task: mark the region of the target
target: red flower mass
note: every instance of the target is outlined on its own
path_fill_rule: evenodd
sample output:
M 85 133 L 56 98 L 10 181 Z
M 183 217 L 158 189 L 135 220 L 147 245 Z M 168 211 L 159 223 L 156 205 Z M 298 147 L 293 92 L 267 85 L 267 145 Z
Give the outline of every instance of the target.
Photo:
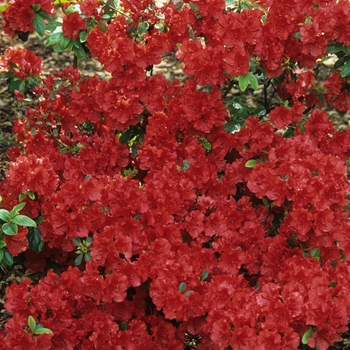
M 0 186 L 2 208 L 11 209 L 21 199 L 27 203 L 22 213 L 37 220 L 40 237 L 22 226 L 15 236 L 6 235 L 3 239 L 9 254 L 26 258 L 26 268 L 47 274 L 34 285 L 28 278 L 7 288 L 5 307 L 12 315 L 0 335 L 4 349 L 181 349 L 185 347 L 201 349 L 266 349 L 296 349 L 302 337 L 308 334 L 307 344 L 323 350 L 340 339 L 346 328 L 350 314 L 349 290 L 350 228 L 348 217 L 348 194 L 347 161 L 350 155 L 350 132 L 335 132 L 327 114 L 321 108 L 329 104 L 341 111 L 350 110 L 348 79 L 337 69 L 320 83 L 312 67 L 325 53 L 329 44 L 348 44 L 349 6 L 348 1 L 261 1 L 252 8 L 233 11 L 224 0 L 170 2 L 163 6 L 155 6 L 152 1 L 122 1 L 117 15 L 109 19 L 108 5 L 88 0 L 80 3 L 81 13 L 70 12 L 62 18 L 63 36 L 78 42 L 81 30 L 89 31 L 87 42 L 90 52 L 113 76 L 108 80 L 81 77 L 78 70 L 71 67 L 47 77 L 35 89 L 36 103 L 26 110 L 25 119 L 14 122 L 20 147 L 9 150 L 11 160 L 5 181 Z M 267 105 L 262 119 L 262 111 L 242 106 L 227 96 L 229 88 L 250 76 L 248 71 L 266 83 L 276 82 L 276 94 L 283 103 Z M 41 74 L 41 59 L 28 50 L 8 48 L 0 61 L 0 73 L 12 73 L 22 80 Z M 16 0 L 4 11 L 5 32 L 13 36 L 16 32 L 33 31 L 34 4 Z M 152 68 L 169 51 L 184 63 L 185 82 L 169 82 L 160 74 L 151 76 Z M 29 316 L 53 333 L 33 334 L 28 325 Z M 41 10 L 52 14 L 52 3 L 41 2 Z M 38 253 L 28 248 L 42 241 L 45 247 Z M 81 264 L 75 266 L 77 251 L 83 254 Z

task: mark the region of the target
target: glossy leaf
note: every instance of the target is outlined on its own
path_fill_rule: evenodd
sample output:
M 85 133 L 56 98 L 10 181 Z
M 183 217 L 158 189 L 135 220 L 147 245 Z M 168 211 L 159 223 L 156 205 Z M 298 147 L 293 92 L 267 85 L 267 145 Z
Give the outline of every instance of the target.
M 39 14 L 35 13 L 33 21 L 33 25 L 36 31 L 41 37 L 44 36 L 46 28 L 46 25 L 43 19 Z
M 252 168 L 256 166 L 257 162 L 257 160 L 253 159 L 250 160 L 245 163 L 245 167 L 250 168 Z
M 33 334 L 35 332 L 36 326 L 36 322 L 34 318 L 30 315 L 28 318 L 28 323 L 29 327 Z
M 5 223 L 2 225 L 2 229 L 5 234 L 8 235 L 12 236 L 17 234 L 18 232 L 18 227 L 15 223 L 11 222 L 7 223 Z
M 49 329 L 48 328 L 40 327 L 41 328 L 37 328 L 34 333 L 38 335 L 43 334 L 52 334 L 52 331 Z
M 35 221 L 28 217 L 23 215 L 16 215 L 12 220 L 12 222 L 18 225 L 28 227 L 36 227 L 37 225 L 35 222 Z
M 186 283 L 185 282 L 181 282 L 179 285 L 179 289 L 180 293 L 183 293 L 186 287 Z
M 5 222 L 9 221 L 10 215 L 9 217 L 9 213 L 8 211 L 4 209 L 0 209 L 0 220 L 4 221 Z
M 44 243 L 41 238 L 41 231 L 36 227 L 30 227 L 28 232 L 27 237 L 29 244 L 29 248 L 33 250 L 37 253 L 39 253 L 42 249 L 44 245 Z
M 3 257 L 1 261 L 1 264 L 4 266 L 8 266 L 8 267 L 13 265 L 13 259 L 12 255 L 11 255 L 6 247 L 2 249 L 3 253 Z
M 344 65 L 342 68 L 341 73 L 341 77 L 344 78 L 350 75 L 350 58 Z
M 240 90 L 243 92 L 246 90 L 250 82 L 250 79 L 248 74 L 244 74 L 246 75 L 240 75 L 238 81 Z

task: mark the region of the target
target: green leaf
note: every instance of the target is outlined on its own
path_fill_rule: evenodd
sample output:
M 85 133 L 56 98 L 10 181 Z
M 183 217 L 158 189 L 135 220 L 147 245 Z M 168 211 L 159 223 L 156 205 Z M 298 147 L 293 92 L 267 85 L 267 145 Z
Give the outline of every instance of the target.
M 84 257 L 85 262 L 89 261 L 90 259 L 91 261 L 91 255 L 89 252 L 85 254 Z
M 208 278 L 209 275 L 209 272 L 206 270 L 205 269 L 202 273 L 201 279 L 199 280 L 204 281 Z
M 50 329 L 42 327 L 41 327 L 37 329 L 36 329 L 34 333 L 38 335 L 43 334 L 52 334 L 52 331 Z
M 73 238 L 72 240 L 75 245 L 80 246 L 82 243 L 80 238 L 78 237 Z
M 196 13 L 199 11 L 197 6 L 191 2 L 189 4 L 191 9 Z
M 228 133 L 232 134 L 236 132 L 240 131 L 241 127 L 242 127 L 241 123 L 234 121 L 233 121 L 225 124 L 224 128 Z
M 122 322 L 120 327 L 122 331 L 123 331 L 127 330 L 128 326 L 128 325 L 126 321 L 124 321 Z
M 35 13 L 33 21 L 33 25 L 35 29 L 39 35 L 40 37 L 44 36 L 46 28 L 46 25 L 43 19 L 39 14 Z
M 73 51 L 77 58 L 81 60 L 85 59 L 85 52 L 83 48 L 77 49 L 79 48 L 73 47 Z
M 16 215 L 11 221 L 16 224 L 21 226 L 30 227 L 36 227 L 37 225 L 35 221 L 28 217 L 23 215 Z
M 186 171 L 187 170 L 188 170 L 190 166 L 190 162 L 186 161 L 188 160 L 183 160 L 183 166 L 182 170 Z
M 245 163 L 245 167 L 250 168 L 252 168 L 256 166 L 257 162 L 257 160 L 253 159 L 250 160 Z
M 31 6 L 34 12 L 38 12 L 40 10 L 41 6 L 40 4 L 35 4 Z
M 37 12 L 39 13 L 38 14 L 43 18 L 48 20 L 49 21 L 53 20 L 53 17 L 51 16 L 46 12 L 42 10 L 41 10 Z
M 344 78 L 350 75 L 350 60 L 348 60 L 342 68 L 341 73 L 341 77 Z
M 340 58 L 335 62 L 334 67 L 334 69 L 337 69 L 343 66 L 346 60 L 346 56 L 344 56 Z
M 38 253 L 41 251 L 44 245 L 44 243 L 41 238 L 41 231 L 36 227 L 30 227 L 28 232 L 27 237 L 29 244 L 29 248 Z
M 6 246 L 6 242 L 2 240 L 0 240 L 0 249 L 4 248 Z
M 88 33 L 87 32 L 86 30 L 81 30 L 83 31 L 80 31 L 79 35 L 79 39 L 81 43 L 86 42 Z
M 6 247 L 2 249 L 3 253 L 4 254 L 1 262 L 3 266 L 12 266 L 13 264 L 13 259 L 12 255 L 11 255 Z
M 245 75 L 240 75 L 238 81 L 240 90 L 243 92 L 245 91 L 248 86 L 250 82 L 249 75 L 247 74 Z
M 175 11 L 176 9 L 177 11 L 181 9 L 184 4 L 183 2 L 179 2 L 175 7 Z
M 4 256 L 4 252 L 1 248 L 0 253 L 0 265 Z
M 16 215 L 23 209 L 26 204 L 27 203 L 21 203 L 17 205 L 13 207 L 13 208 L 10 213 L 10 216 L 15 215 Z
M 80 10 L 80 5 L 78 4 L 74 4 L 70 5 L 65 11 L 66 16 L 67 15 L 74 12 L 78 12 L 79 14 Z
M 318 248 L 313 249 L 310 253 L 310 257 L 311 256 L 316 260 L 320 260 L 320 249 Z
M 248 72 L 248 74 L 249 82 L 255 91 L 258 89 L 258 80 L 256 76 L 251 72 Z
M 10 218 L 9 213 L 8 211 L 4 209 L 0 209 L 0 219 L 5 222 L 9 221 Z
M 316 327 L 312 326 L 308 329 L 309 330 L 305 332 L 302 338 L 302 340 L 301 340 L 304 345 L 307 345 L 307 341 L 311 336 L 312 338 L 313 333 L 316 331 Z
M 184 291 L 186 287 L 186 283 L 185 282 L 181 282 L 179 285 L 179 289 L 180 293 L 184 293 L 182 292 Z
M 9 6 L 12 6 L 10 4 L 6 3 L 5 4 L 1 4 L 0 7 L 0 13 L 4 12 Z
M 33 334 L 35 332 L 36 326 L 36 322 L 34 318 L 30 315 L 28 318 L 28 323 L 29 327 Z
M 332 54 L 337 53 L 341 51 L 344 51 L 344 46 L 343 44 L 335 43 L 337 44 L 330 45 L 328 46 L 327 51 L 328 54 Z
M 60 40 L 63 35 L 63 33 L 51 33 L 45 44 L 45 46 L 48 46 L 53 45 L 60 41 Z
M 83 254 L 80 254 L 80 256 L 79 254 L 75 260 L 75 266 L 78 266 L 82 263 L 83 259 Z
M 59 48 L 63 50 L 64 50 L 68 47 L 71 42 L 71 41 L 67 36 L 66 38 L 63 34 L 60 38 L 59 43 Z
M 138 27 L 137 33 L 139 34 L 137 35 L 141 35 L 145 34 L 149 26 L 149 23 L 147 22 L 141 22 Z
M 31 191 L 27 191 L 27 193 L 26 193 L 28 197 L 32 200 L 35 200 L 35 193 Z
M 15 223 L 11 222 L 7 223 L 5 223 L 2 225 L 2 229 L 5 234 L 8 235 L 12 236 L 17 234 L 18 232 L 18 227 Z
M 283 133 L 282 137 L 283 135 L 283 138 L 289 138 L 293 136 L 294 136 L 295 130 L 291 127 L 290 127 Z

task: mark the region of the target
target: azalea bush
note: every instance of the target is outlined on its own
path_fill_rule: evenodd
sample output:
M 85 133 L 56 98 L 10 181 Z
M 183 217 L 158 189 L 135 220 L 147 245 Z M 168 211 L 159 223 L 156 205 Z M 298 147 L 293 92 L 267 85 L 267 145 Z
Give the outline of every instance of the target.
M 75 58 L 72 66 L 45 77 L 41 76 L 42 59 L 26 49 L 8 47 L 1 55 L 0 70 L 10 89 L 26 108 L 25 116 L 15 122 L 18 145 L 8 151 L 11 162 L 4 182 L 0 186 L 4 209 L 25 204 L 25 213 L 38 226 L 30 228 L 31 236 L 15 234 L 5 237 L 9 256 L 23 258 L 27 269 L 42 273 L 43 278 L 35 285 L 28 278 L 7 288 L 5 307 L 12 315 L 1 332 L 4 349 L 265 349 L 297 349 L 300 342 L 321 350 L 341 339 L 350 315 L 350 247 L 348 162 L 350 155 L 350 132 L 335 132 L 326 110 L 331 108 L 343 112 L 350 110 L 350 6 L 348 0 L 312 1 L 226 1 L 222 0 L 180 1 L 125 0 L 64 2 L 12 0 L 1 6 L 5 33 L 25 39 L 34 30 L 47 46 L 53 46 L 55 51 L 73 51 Z M 153 69 L 167 54 L 174 54 L 184 65 L 185 81 L 168 81 L 160 74 L 153 74 Z M 102 63 L 110 78 L 81 78 L 77 63 L 92 56 Z M 248 105 L 243 95 L 232 91 L 253 91 L 262 88 L 264 99 L 259 107 Z M 331 56 L 335 63 L 330 69 L 323 65 Z M 326 71 L 326 77 L 318 79 L 318 70 Z

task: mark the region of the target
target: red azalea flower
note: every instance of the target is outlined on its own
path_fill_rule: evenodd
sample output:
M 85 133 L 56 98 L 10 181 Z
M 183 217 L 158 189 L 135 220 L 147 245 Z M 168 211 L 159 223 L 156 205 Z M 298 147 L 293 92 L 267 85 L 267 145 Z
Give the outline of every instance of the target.
M 52 15 L 54 8 L 53 2 L 49 0 L 18 0 L 10 2 L 12 4 L 5 10 L 3 14 L 5 22 L 3 29 L 5 33 L 9 34 L 11 37 L 15 37 L 15 31 L 26 33 L 27 32 L 33 32 L 34 28 L 32 22 L 35 16 L 35 14 L 32 8 L 33 5 L 40 5 L 40 10 L 50 15 Z
M 63 27 L 63 35 L 72 40 L 76 40 L 79 38 L 79 34 L 80 30 L 85 30 L 86 28 L 86 24 L 84 19 L 80 17 L 80 15 L 76 12 L 72 12 L 63 18 L 62 29 Z
M 14 70 L 15 74 L 23 80 L 28 77 L 37 76 L 41 74 L 42 64 L 42 58 L 35 55 L 33 51 L 27 50 L 23 48 L 18 48 L 8 47 L 5 52 L 5 54 L 0 60 L 0 73 L 6 73 L 11 71 L 13 64 L 16 68 Z
M 347 112 L 349 109 L 350 111 L 350 99 L 349 90 L 345 89 L 331 102 L 333 107 L 340 111 L 345 112 Z
M 21 227 L 23 228 L 20 228 L 17 234 L 13 236 L 10 236 L 6 235 L 4 239 L 6 246 L 8 250 L 12 256 L 16 256 L 27 249 L 28 245 L 28 241 L 26 237 L 28 230 L 26 227 Z

